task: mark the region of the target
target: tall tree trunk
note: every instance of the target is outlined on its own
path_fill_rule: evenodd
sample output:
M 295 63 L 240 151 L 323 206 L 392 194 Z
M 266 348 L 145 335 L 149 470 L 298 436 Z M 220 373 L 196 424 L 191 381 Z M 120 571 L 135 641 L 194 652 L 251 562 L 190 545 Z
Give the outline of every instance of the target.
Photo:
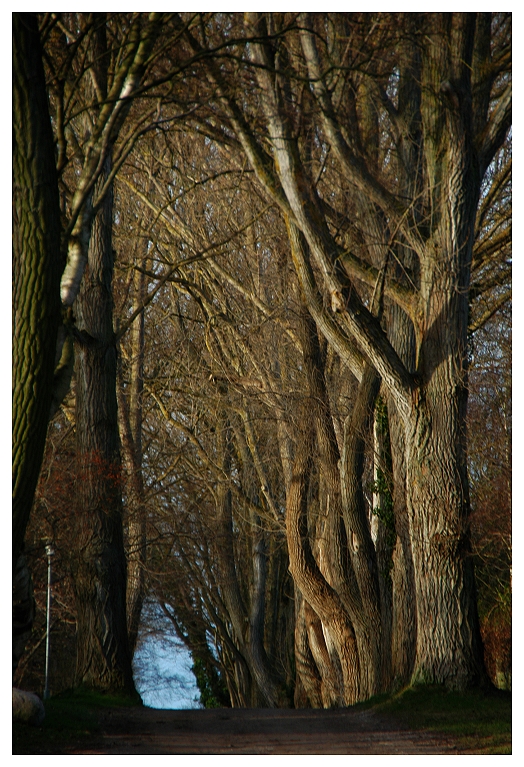
M 465 426 L 465 390 L 449 375 L 451 365 L 442 365 L 444 376 L 435 374 L 425 392 L 425 402 L 419 404 L 408 433 L 408 468 L 407 472 L 408 504 L 416 588 L 417 640 L 413 680 L 435 683 L 444 683 L 452 687 L 461 688 L 484 681 L 481 643 L 477 612 L 472 563 L 469 544 L 469 499 L 465 456 L 462 452 Z
M 126 503 L 125 545 L 127 564 L 126 608 L 130 651 L 133 655 L 136 646 L 145 591 L 146 535 L 146 525 L 144 503 L 144 492 L 141 471 L 141 461 L 140 446 L 133 437 L 129 420 L 129 407 L 119 383 L 118 390 L 118 415 L 125 476 L 124 480 Z
M 216 554 L 220 576 L 219 579 L 222 596 L 232 628 L 235 643 L 241 659 L 234 658 L 235 683 L 242 706 L 251 706 L 253 684 L 244 653 L 249 628 L 247 611 L 240 589 L 236 570 L 233 535 L 232 500 L 227 478 L 231 468 L 231 429 L 226 418 L 223 414 L 218 423 L 217 434 L 219 460 L 223 475 L 216 490 Z
M 289 702 L 285 694 L 283 685 L 277 678 L 269 663 L 264 643 L 265 634 L 267 566 L 267 546 L 264 533 L 260 526 L 260 520 L 255 518 L 253 534 L 253 582 L 251 604 L 249 632 L 249 652 L 254 678 L 265 699 L 265 704 L 274 707 L 289 707 Z
M 127 399 L 122 379 L 120 364 L 117 386 L 118 412 L 120 435 L 125 476 L 126 513 L 125 518 L 125 540 L 127 559 L 127 619 L 130 650 L 133 655 L 136 645 L 145 591 L 146 537 L 146 520 L 144 504 L 144 491 L 142 473 L 142 413 L 144 346 L 144 315 L 142 311 L 130 328 L 130 367 L 129 400 Z M 145 275 L 143 271 L 134 274 L 133 311 L 142 304 L 145 297 Z
M 75 303 L 77 337 L 75 350 L 77 478 L 73 578 L 77 613 L 77 684 L 135 695 L 126 622 L 126 564 L 123 541 L 121 484 L 116 392 L 116 350 L 112 320 L 112 280 L 113 262 L 112 239 L 112 195 L 108 194 L 93 223 L 86 270 L 80 291 Z M 110 169 L 109 157 L 99 183 L 103 183 Z
M 352 621 L 361 619 L 361 603 L 358 597 L 358 588 L 352 567 L 348 557 L 345 532 L 343 522 L 340 469 L 340 455 L 331 415 L 324 368 L 316 325 L 303 304 L 300 319 L 300 338 L 309 393 L 311 414 L 314 418 L 320 465 L 319 502 L 321 513 L 317 526 L 315 543 L 316 559 L 322 575 L 338 595 Z M 327 707 L 340 703 L 340 662 L 335 653 L 329 651 L 332 647 L 329 624 L 324 625 L 308 603 L 305 603 L 304 613 L 311 649 L 322 680 L 322 693 L 323 705 Z M 331 644 L 329 649 L 326 640 Z M 356 667 L 354 673 L 358 675 Z
M 356 615 L 353 622 L 358 646 L 361 671 L 361 698 L 367 698 L 382 691 L 384 681 L 382 677 L 382 655 L 390 650 L 382 645 L 382 623 L 377 558 L 371 534 L 362 483 L 364 470 L 365 434 L 369 436 L 375 402 L 380 386 L 380 380 L 371 366 L 366 366 L 358 390 L 352 413 L 346 420 L 344 431 L 344 443 L 341 478 L 344 518 L 351 561 L 355 575 L 361 609 Z
M 457 314 L 464 313 L 467 319 L 467 306 L 462 306 L 464 299 L 454 277 L 443 274 L 444 282 L 436 293 L 439 297 L 438 306 L 430 300 L 431 313 L 420 353 L 419 368 L 424 381 L 416 407 L 406 427 L 407 499 L 416 588 L 417 638 L 414 679 L 435 682 L 444 682 L 449 686 L 460 688 L 483 681 L 484 674 L 469 537 L 469 498 L 465 440 L 466 434 L 467 373 L 465 361 L 467 320 L 461 322 Z M 450 331 L 462 327 L 462 337 Z
M 459 689 L 485 680 L 473 574 L 469 545 L 469 497 L 466 452 L 467 362 L 468 301 L 476 213 L 480 192 L 479 163 L 473 141 L 471 67 L 476 19 L 475 14 L 431 14 L 428 26 L 431 42 L 423 52 L 422 85 L 428 95 L 421 109 L 430 187 L 432 191 L 432 229 L 424 250 L 419 254 L 421 266 L 420 293 L 421 310 L 418 329 L 417 369 L 421 382 L 406 422 L 407 501 L 414 562 L 417 608 L 417 642 L 414 679 L 440 683 Z
M 57 333 L 60 317 L 60 218 L 58 188 L 53 142 L 37 21 L 33 13 L 13 13 L 13 320 L 13 547 L 13 568 L 21 551 L 42 461 L 52 398 Z
M 394 397 L 389 396 L 387 406 L 392 462 L 393 494 L 393 507 L 396 541 L 393 554 L 392 583 L 393 614 L 392 619 L 392 648 L 391 652 L 392 672 L 392 679 L 395 685 L 404 685 L 409 683 L 414 665 L 417 631 L 416 594 L 412 547 L 406 497 L 406 438 L 404 425 L 396 407 Z M 397 351 L 409 370 L 415 370 L 415 340 L 411 322 L 400 309 L 393 307 L 391 321 L 391 340 Z
M 304 306 L 301 337 L 312 411 L 315 419 L 321 469 L 326 487 L 329 506 L 321 535 L 321 570 L 338 593 L 347 610 L 354 628 L 358 646 L 360 675 L 360 697 L 368 697 L 383 690 L 384 681 L 385 655 L 389 653 L 389 647 L 384 647 L 382 631 L 381 598 L 376 553 L 370 532 L 367 509 L 362 487 L 364 467 L 365 437 L 369 433 L 380 380 L 372 368 L 367 367 L 360 383 L 353 411 L 346 421 L 342 461 L 340 458 L 334 430 L 317 333 L 315 325 Z M 343 517 L 345 524 L 345 539 L 349 544 L 349 562 L 344 562 L 342 537 L 339 527 Z M 330 634 L 329 627 L 325 626 L 326 636 Z

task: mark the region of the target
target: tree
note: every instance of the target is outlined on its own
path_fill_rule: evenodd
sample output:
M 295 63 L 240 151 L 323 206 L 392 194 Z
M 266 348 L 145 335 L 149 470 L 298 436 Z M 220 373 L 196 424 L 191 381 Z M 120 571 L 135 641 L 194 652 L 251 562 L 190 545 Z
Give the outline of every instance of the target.
M 77 605 L 77 683 L 112 690 L 134 691 L 126 619 L 126 564 L 123 540 L 121 490 L 116 391 L 116 354 L 112 318 L 112 195 L 107 193 L 104 204 L 95 218 L 91 234 L 85 278 L 75 302 L 76 324 L 78 339 L 75 346 L 76 412 L 75 416 L 78 474 L 82 481 L 78 483 L 74 532 L 76 557 L 74 562 L 73 579 Z
M 229 358 L 235 357 L 232 340 L 224 336 L 222 325 L 211 331 L 210 346 L 206 352 L 199 325 L 211 327 L 217 311 L 224 316 L 232 311 L 231 302 L 216 278 L 206 273 L 206 266 L 190 255 L 202 237 L 206 251 L 206 226 L 199 217 L 202 195 L 186 212 L 182 224 L 167 211 L 163 200 L 157 203 L 157 195 L 163 190 L 164 168 L 167 182 L 174 186 L 173 167 L 168 160 L 171 141 L 160 136 L 156 143 L 154 176 L 159 192 L 150 189 L 147 199 L 141 192 L 136 168 L 131 188 L 138 198 L 167 220 L 170 238 L 153 239 L 151 279 L 155 273 L 155 260 L 164 261 L 164 272 L 182 292 L 180 300 L 174 292 L 159 291 L 151 309 L 158 318 L 157 332 L 151 340 L 155 360 L 163 359 L 161 378 L 147 385 L 146 390 L 154 384 L 153 394 L 166 423 L 155 426 L 155 431 L 175 427 L 187 444 L 183 461 L 188 465 L 187 474 L 177 469 L 179 496 L 170 526 L 176 532 L 167 550 L 175 561 L 171 566 L 166 558 L 157 570 L 173 570 L 178 559 L 188 564 L 195 558 L 194 570 L 184 578 L 154 578 L 159 599 L 169 605 L 169 614 L 190 648 L 204 663 L 201 635 L 197 639 L 194 623 L 182 605 L 190 605 L 195 614 L 209 616 L 209 634 L 217 632 L 233 662 L 224 662 L 233 698 L 254 706 L 257 701 L 273 705 L 282 697 L 265 656 L 275 637 L 266 638 L 264 622 L 267 590 L 278 586 L 283 572 L 280 567 L 267 568 L 268 555 L 262 529 L 256 542 L 251 542 L 250 526 L 261 527 L 253 513 L 256 508 L 263 512 L 251 475 L 256 472 L 250 452 L 257 441 L 246 422 L 232 416 L 238 407 L 250 419 L 240 400 L 231 411 L 227 382 L 222 375 L 225 369 L 219 360 L 222 354 L 227 367 Z M 242 548 L 253 545 L 253 565 L 240 553 L 233 528 L 241 531 Z M 174 254 L 182 248 L 176 238 L 185 237 L 186 258 L 178 263 L 170 251 L 171 241 Z M 203 390 L 209 391 L 209 406 L 214 409 L 205 416 Z M 186 426 L 195 419 L 188 414 L 196 409 L 201 415 L 194 428 Z M 210 486 L 212 496 L 204 503 L 204 490 L 196 490 L 203 485 Z M 194 307 L 186 319 L 187 296 L 194 298 Z M 211 582 L 216 578 L 216 589 L 205 585 L 206 579 L 197 570 L 204 571 Z M 215 435 L 210 437 L 209 422 L 213 416 L 217 421 Z M 177 161 L 176 176 L 185 178 L 181 158 Z M 181 349 L 178 359 L 169 362 L 172 348 Z M 239 483 L 230 484 L 230 472 L 239 473 Z M 245 581 L 251 579 L 250 568 L 253 573 L 253 594 Z M 202 497 L 198 505 L 191 501 L 192 493 Z M 171 305 L 172 301 L 181 305 L 177 314 Z M 184 153 L 190 174 L 191 159 Z M 199 510 L 206 523 L 194 516 Z M 163 480 L 171 481 L 172 470 Z M 243 515 L 252 521 L 246 525 Z M 233 510 L 240 503 L 239 514 Z M 159 550 L 165 545 L 159 540 Z M 165 346 L 161 345 L 166 332 Z M 158 472 L 159 457 L 155 461 Z
M 42 460 L 53 389 L 56 340 L 60 316 L 59 286 L 61 270 L 60 247 L 60 215 L 53 141 L 41 54 L 41 47 L 35 14 L 14 13 L 13 18 L 13 122 L 14 130 L 13 153 L 13 231 L 13 548 L 13 567 L 20 554 Z
M 142 310 L 130 329 L 130 374 L 129 397 L 125 397 L 125 386 L 122 373 L 122 364 L 119 365 L 117 388 L 119 428 L 125 474 L 124 483 L 126 518 L 125 522 L 127 562 L 127 617 L 129 642 L 132 653 L 136 647 L 141 613 L 146 590 L 145 585 L 145 567 L 147 554 L 146 534 L 145 496 L 142 470 L 143 458 L 142 439 L 143 417 L 143 400 L 145 339 L 144 334 L 144 313 Z M 131 307 L 133 312 L 137 311 L 143 304 L 145 297 L 146 278 L 145 271 L 134 273 L 131 288 Z M 147 264 L 147 259 L 143 259 L 143 264 Z M 120 345 L 120 354 L 124 345 Z
M 128 482 L 122 495 L 129 512 L 129 542 L 135 550 L 136 611 L 145 582 L 192 653 L 204 686 L 226 684 L 232 705 L 286 705 L 294 678 L 295 705 L 346 705 L 413 680 L 438 681 L 457 688 L 485 681 L 468 526 L 475 522 L 474 553 L 486 555 L 484 476 L 498 476 L 466 429 L 467 394 L 489 386 L 471 351 L 487 350 L 482 328 L 501 321 L 510 295 L 510 71 L 508 14 L 250 14 L 169 14 L 176 45 L 159 46 L 158 70 L 149 69 L 147 84 L 159 81 L 157 121 L 118 167 L 113 226 L 118 250 L 118 335 L 122 356 L 119 383 L 120 425 Z M 102 163 L 94 192 L 93 236 L 102 217 L 113 171 Z M 73 330 L 78 348 L 98 346 L 87 328 Z M 77 103 L 99 120 L 86 87 Z M 473 394 L 469 425 L 475 424 L 482 396 Z M 91 46 L 101 29 L 92 20 L 84 28 Z M 108 218 L 105 246 L 92 245 L 110 264 Z M 79 147 L 83 120 L 70 112 Z M 489 411 L 493 424 L 501 424 L 502 406 Z M 491 559 L 500 563 L 508 557 L 506 543 Z M 141 125 L 141 109 L 136 101 L 130 116 Z M 468 469 L 472 479 L 473 518 L 470 513 Z M 129 144 L 121 141 L 116 154 L 122 159 Z M 492 427 L 503 443 L 504 428 Z M 498 583 L 507 582 L 505 563 Z
M 509 310 L 507 306 L 483 327 L 476 330 L 472 343 L 474 359 L 469 381 L 468 433 L 472 505 L 472 549 L 475 557 L 479 608 L 486 663 L 491 678 L 502 688 L 511 687 L 511 472 L 511 355 L 510 351 L 511 335 Z
M 214 86 L 216 108 L 238 139 L 259 181 L 289 222 L 294 262 L 309 309 L 323 334 L 366 388 L 366 364 L 380 376 L 398 425 L 395 448 L 402 442 L 406 493 L 398 527 L 408 531 L 413 571 L 417 633 L 415 656 L 405 667 L 412 679 L 440 682 L 459 687 L 479 682 L 484 674 L 468 539 L 469 502 L 465 434 L 467 390 L 467 338 L 472 266 L 475 262 L 475 226 L 482 185 L 508 134 L 511 111 L 508 47 L 509 17 L 503 14 L 422 14 L 413 16 L 403 32 L 396 17 L 386 14 L 313 15 L 246 14 L 247 56 L 231 43 L 237 66 L 208 62 L 207 76 Z M 381 270 L 386 274 L 384 293 L 402 319 L 390 321 L 385 333 L 356 283 L 374 284 Z M 360 552 L 371 549 L 365 525 L 358 523 L 346 503 L 343 513 L 353 566 L 358 571 Z M 336 173 L 351 215 L 344 214 L 326 178 Z M 258 104 L 237 97 L 239 77 L 258 93 Z M 202 51 L 203 39 L 186 33 L 193 51 Z M 409 284 L 396 278 L 388 261 L 398 264 Z M 408 347 L 399 348 L 401 325 L 409 331 Z M 346 43 L 344 51 L 335 30 L 341 25 Z M 364 683 L 360 695 L 372 692 Z M 237 42 L 243 32 L 236 26 Z
M 77 684 L 134 694 L 126 615 L 126 563 L 123 538 L 116 386 L 116 345 L 112 321 L 113 221 L 112 183 L 116 171 L 140 133 L 143 114 L 118 146 L 117 142 L 146 68 L 160 20 L 158 14 L 150 14 L 144 24 L 140 15 L 124 21 L 126 38 L 108 45 L 107 34 L 111 26 L 105 14 L 69 14 L 62 18 L 55 16 L 43 27 L 48 43 L 51 85 L 56 111 L 58 161 L 62 183 L 70 188 L 64 239 L 69 253 L 61 284 L 62 303 L 67 307 L 74 306 L 71 331 L 75 339 L 76 423 L 78 478 L 75 537 L 77 555 L 73 565 L 77 612 Z M 73 153 L 68 157 L 68 144 L 73 146 Z
M 275 291 L 276 281 L 262 279 L 261 268 L 248 265 L 255 235 L 244 221 L 245 213 L 239 199 L 242 172 L 222 173 L 220 158 L 208 153 L 209 168 L 200 184 L 195 185 L 193 163 L 199 153 L 207 153 L 205 141 L 184 141 L 176 135 L 151 137 L 153 165 L 136 158 L 131 174 L 121 177 L 132 193 L 129 209 L 151 208 L 154 230 L 145 228 L 144 235 L 151 240 L 148 279 L 167 284 L 157 292 L 147 311 L 155 319 L 156 331 L 148 337 L 146 370 L 157 370 L 150 381 L 146 373 L 145 396 L 157 402 L 158 414 L 150 427 L 151 415 L 146 419 L 146 433 L 165 436 L 168 453 L 147 456 L 144 464 L 163 477 L 155 513 L 157 543 L 150 547 L 150 565 L 156 573 L 150 576 L 159 600 L 166 604 L 193 654 L 203 645 L 191 625 L 207 618 L 209 636 L 218 635 L 218 651 L 234 702 L 273 704 L 284 697 L 275 680 L 288 664 L 281 641 L 289 598 L 278 600 L 288 579 L 282 533 L 273 534 L 282 516 L 270 449 L 258 426 L 273 415 L 269 415 L 278 398 L 270 392 L 281 385 L 250 378 L 251 360 L 258 354 L 259 365 L 252 374 L 273 377 L 269 371 L 277 339 L 269 322 L 268 347 L 257 346 L 257 336 L 234 331 L 237 324 L 258 327 L 258 308 L 250 305 L 250 297 L 263 308 L 265 290 Z M 207 193 L 220 201 L 224 195 L 236 206 L 223 227 L 205 216 Z M 267 389 L 267 415 L 262 417 L 254 395 L 258 387 Z M 226 272 L 213 254 L 231 250 L 232 270 Z M 177 199 L 176 207 L 168 205 L 169 197 Z M 246 253 L 235 255 L 238 243 Z M 190 619 L 188 604 L 198 618 Z M 173 487 L 177 487 L 177 501 L 173 501 Z M 171 362 L 173 348 L 180 350 Z

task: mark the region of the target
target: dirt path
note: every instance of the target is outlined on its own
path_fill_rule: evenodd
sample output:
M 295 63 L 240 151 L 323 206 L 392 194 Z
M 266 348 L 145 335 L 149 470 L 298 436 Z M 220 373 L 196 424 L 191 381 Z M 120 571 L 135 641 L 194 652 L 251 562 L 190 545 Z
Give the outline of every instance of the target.
M 88 744 L 72 746 L 62 753 L 74 755 L 157 755 L 184 754 L 189 755 L 248 754 L 252 755 L 349 754 L 377 755 L 442 754 L 446 755 L 470 753 L 461 749 L 452 739 L 426 732 L 416 732 L 407 730 L 393 720 L 369 711 L 358 712 L 347 710 L 322 711 L 314 710 L 231 709 L 169 711 L 165 710 L 117 708 L 105 713 L 102 720 L 102 736 Z

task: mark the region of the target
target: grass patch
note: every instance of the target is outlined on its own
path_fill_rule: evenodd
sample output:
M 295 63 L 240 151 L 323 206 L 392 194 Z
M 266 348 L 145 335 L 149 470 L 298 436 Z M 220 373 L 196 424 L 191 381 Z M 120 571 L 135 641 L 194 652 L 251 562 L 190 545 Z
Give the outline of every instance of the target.
M 406 689 L 393 696 L 382 696 L 369 702 L 377 712 L 393 716 L 411 729 L 418 730 L 422 729 L 453 736 L 458 739 L 463 747 L 480 754 L 511 754 L 511 693 L 506 691 L 492 690 L 487 692 L 473 691 L 462 693 L 449 691 L 437 686 L 416 686 Z
M 62 748 L 69 743 L 92 739 L 100 733 L 99 717 L 103 709 L 125 706 L 136 706 L 141 704 L 135 700 L 126 697 L 85 690 L 77 690 L 56 695 L 44 702 L 46 716 L 42 726 L 36 727 L 17 722 L 13 723 L 13 755 L 46 754 L 58 755 L 63 753 Z

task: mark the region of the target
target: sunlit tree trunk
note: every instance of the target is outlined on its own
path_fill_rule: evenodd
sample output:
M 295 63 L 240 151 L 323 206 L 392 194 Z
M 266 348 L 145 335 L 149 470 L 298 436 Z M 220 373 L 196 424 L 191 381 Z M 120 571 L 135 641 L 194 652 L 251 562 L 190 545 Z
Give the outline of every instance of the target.
M 332 693 L 326 689 L 322 691 L 323 705 L 328 698 L 331 703 L 349 705 L 359 700 L 359 682 L 360 674 L 358 653 L 353 626 L 339 595 L 330 585 L 321 572 L 314 558 L 309 539 L 308 524 L 308 488 L 313 457 L 313 427 L 311 414 L 304 404 L 297 419 L 300 423 L 292 479 L 286 502 L 286 531 L 291 572 L 298 587 L 319 620 L 317 632 L 315 620 L 308 629 L 310 645 L 317 667 L 321 664 L 326 667 L 319 669 L 322 681 L 334 688 Z M 334 658 L 330 656 L 321 624 L 325 627 L 339 661 L 341 673 L 340 685 L 335 682 L 336 670 L 333 666 Z M 310 644 L 313 638 L 315 650 Z M 316 633 L 310 635 L 309 628 Z
M 426 95 L 422 108 L 422 119 L 433 208 L 438 214 L 424 251 L 420 253 L 420 303 L 422 308 L 418 328 L 417 371 L 422 381 L 406 423 L 407 500 L 415 575 L 417 615 L 417 641 L 414 678 L 461 688 L 483 681 L 484 672 L 469 540 L 469 497 L 466 452 L 467 362 L 468 300 L 475 221 L 480 182 L 472 138 L 471 71 L 467 64 L 472 55 L 475 29 L 475 14 L 434 14 L 431 21 L 432 44 L 427 46 L 421 74 Z M 449 39 L 452 53 L 441 42 Z
M 406 489 L 405 442 L 403 425 L 394 411 L 390 402 L 388 409 L 392 450 L 392 473 L 393 481 L 392 496 L 396 540 L 392 558 L 392 648 L 391 653 L 392 677 L 396 684 L 406 684 L 410 679 L 413 667 L 417 634 L 414 574 L 409 523 L 407 511 Z
M 294 704 L 297 709 L 309 706 L 313 708 L 323 708 L 322 685 L 322 678 L 311 650 L 306 617 L 306 604 L 299 590 L 295 585 L 295 615 L 294 646 L 296 674 Z
M 462 687 L 482 680 L 483 674 L 481 649 L 469 539 L 469 499 L 465 441 L 467 388 L 466 353 L 467 310 L 460 286 L 460 277 L 447 271 L 443 274 L 438 266 L 429 279 L 440 283 L 428 305 L 427 330 L 420 350 L 419 367 L 423 380 L 418 401 L 406 428 L 407 501 L 416 588 L 417 638 L 414 678 Z M 466 248 L 447 242 L 439 246 L 461 252 Z M 467 243 L 470 238 L 464 229 L 459 229 L 461 241 Z M 453 239 L 451 223 L 448 235 Z

